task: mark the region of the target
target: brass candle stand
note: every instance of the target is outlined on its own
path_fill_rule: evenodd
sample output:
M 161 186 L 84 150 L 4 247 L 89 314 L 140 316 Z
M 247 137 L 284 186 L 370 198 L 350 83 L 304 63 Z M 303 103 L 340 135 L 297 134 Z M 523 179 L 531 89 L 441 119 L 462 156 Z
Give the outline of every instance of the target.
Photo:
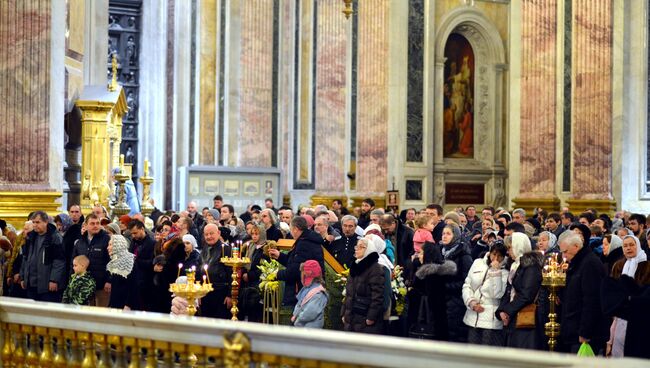
M 131 178 L 126 173 L 124 166 L 124 155 L 120 155 L 120 161 L 119 172 L 114 175 L 115 179 L 119 182 L 118 195 L 118 199 L 116 205 L 112 208 L 113 216 L 118 217 L 124 215 L 129 214 L 131 209 L 126 202 L 126 195 L 125 182 Z
M 197 311 L 196 306 L 197 301 L 202 298 L 214 289 L 209 279 L 206 282 L 205 276 L 202 283 L 195 280 L 195 271 L 194 268 L 186 272 L 187 279 L 187 283 L 174 283 L 170 284 L 169 291 L 175 295 L 187 299 L 188 303 L 188 314 L 193 317 Z
M 542 285 L 549 289 L 549 321 L 545 325 L 545 333 L 549 338 L 548 343 L 550 351 L 554 351 L 557 343 L 557 337 L 559 336 L 560 324 L 555 320 L 557 319 L 556 308 L 557 292 L 566 285 L 566 273 L 564 272 L 563 265 L 558 263 L 554 258 L 551 258 L 543 270 L 543 276 Z
M 141 213 L 145 216 L 149 217 L 155 208 L 150 204 L 150 187 L 154 180 L 153 177 L 149 177 L 149 161 L 145 158 L 144 165 L 144 169 L 143 176 L 139 178 L 139 182 L 140 181 L 143 187 L 143 191 L 141 209 Z
M 226 265 L 232 268 L 231 297 L 232 305 L 231 312 L 232 316 L 231 320 L 236 321 L 238 320 L 237 315 L 239 311 L 237 306 L 238 302 L 239 282 L 239 270 L 251 264 L 250 258 L 246 257 L 242 257 L 239 251 L 241 244 L 240 240 L 239 242 L 234 243 L 231 249 L 231 256 L 227 257 L 223 256 L 223 247 L 222 252 L 221 262 Z

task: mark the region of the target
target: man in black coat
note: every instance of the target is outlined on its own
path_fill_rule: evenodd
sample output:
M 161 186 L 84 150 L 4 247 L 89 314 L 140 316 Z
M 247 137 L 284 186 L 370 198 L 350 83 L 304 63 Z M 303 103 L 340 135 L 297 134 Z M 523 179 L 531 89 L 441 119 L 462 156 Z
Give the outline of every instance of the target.
M 349 269 L 355 260 L 354 253 L 355 255 L 355 247 L 357 243 L 358 236 L 355 232 L 357 225 L 357 219 L 351 215 L 346 215 L 341 219 L 342 229 L 343 233 L 341 237 L 328 244 L 327 249 L 336 259 L 341 265 L 346 265 Z
M 201 259 L 202 261 L 201 272 L 206 264 L 208 267 L 208 276 L 214 290 L 206 295 L 201 301 L 201 308 L 200 315 L 206 317 L 229 319 L 231 317 L 230 310 L 232 306 L 231 293 L 232 269 L 221 262 L 220 259 L 224 254 L 230 256 L 232 253 L 230 246 L 220 241 L 221 234 L 219 228 L 214 224 L 207 224 L 204 228 L 204 245 L 201 251 Z M 197 279 L 200 279 L 201 275 L 197 272 Z
M 151 301 L 153 300 L 152 292 L 153 288 L 153 265 L 155 242 L 153 238 L 146 233 L 144 223 L 138 220 L 131 220 L 127 226 L 131 234 L 132 242 L 131 240 L 130 252 L 135 255 L 135 265 L 138 277 L 137 282 L 140 299 L 138 305 L 142 306 L 144 310 L 151 311 L 152 309 Z
M 276 273 L 277 280 L 285 282 L 285 289 L 282 302 L 283 306 L 292 307 L 297 303 L 296 295 L 302 287 L 301 278 L 300 265 L 308 260 L 316 260 L 320 265 L 322 270 L 324 270 L 324 259 L 322 247 L 322 238 L 316 233 L 308 229 L 307 221 L 302 217 L 298 216 L 291 221 L 290 230 L 293 237 L 296 241 L 291 251 L 287 254 L 279 252 L 277 249 L 270 249 L 269 252 L 270 257 L 278 260 L 286 268 Z
M 110 240 L 110 236 L 107 232 L 103 230 L 100 224 L 100 220 L 96 215 L 91 213 L 86 218 L 86 231 L 75 245 L 72 256 L 73 260 L 77 255 L 84 255 L 88 257 L 90 261 L 88 271 L 95 281 L 96 286 L 95 299 L 90 301 L 92 305 L 107 307 L 109 302 L 111 289 L 111 285 L 108 271 L 106 270 L 106 266 L 110 260 L 110 256 L 108 252 L 108 244 Z
M 384 214 L 380 220 L 380 225 L 386 239 L 390 239 L 395 248 L 396 263 L 401 266 L 406 268 L 410 263 L 410 257 L 414 252 L 413 242 L 414 230 L 401 223 L 391 214 Z
M 576 353 L 583 342 L 588 342 L 596 355 L 603 351 L 607 335 L 606 319 L 603 315 L 601 309 L 601 284 L 606 275 L 604 267 L 598 258 L 589 247 L 585 247 L 580 236 L 567 230 L 559 239 L 559 246 L 563 256 L 569 264 L 566 274 L 566 286 L 563 291 L 563 295 L 560 299 L 562 308 L 560 339 L 562 351 Z
M 61 237 L 53 224 L 48 224 L 48 215 L 42 211 L 36 211 L 31 218 L 34 229 L 28 236 L 22 249 L 23 257 L 20 273 L 21 280 L 21 287 L 27 291 L 27 297 L 39 301 L 60 302 L 65 285 L 63 285 L 65 267 L 64 252 Z

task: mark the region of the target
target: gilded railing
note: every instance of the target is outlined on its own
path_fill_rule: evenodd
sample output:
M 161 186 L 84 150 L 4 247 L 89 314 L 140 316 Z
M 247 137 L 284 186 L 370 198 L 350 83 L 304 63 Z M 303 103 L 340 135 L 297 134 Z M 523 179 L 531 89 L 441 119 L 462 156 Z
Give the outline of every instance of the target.
M 629 367 L 642 366 L 647 361 L 586 359 L 560 354 L 473 346 L 329 331 L 304 329 L 281 326 L 194 317 L 183 317 L 141 312 L 127 312 L 91 307 L 80 307 L 0 297 L 0 311 L 2 358 L 2 367 L 252 367 L 430 367 L 434 366 L 449 367 Z

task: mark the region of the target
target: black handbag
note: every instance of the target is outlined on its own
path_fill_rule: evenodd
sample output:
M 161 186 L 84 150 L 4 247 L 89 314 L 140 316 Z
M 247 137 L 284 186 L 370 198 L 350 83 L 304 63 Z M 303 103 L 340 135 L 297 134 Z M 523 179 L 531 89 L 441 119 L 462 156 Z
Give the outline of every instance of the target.
M 418 319 L 416 323 L 409 329 L 409 337 L 421 339 L 435 339 L 435 326 L 431 317 L 431 312 L 429 306 L 428 298 L 425 294 L 421 297 L 418 314 Z

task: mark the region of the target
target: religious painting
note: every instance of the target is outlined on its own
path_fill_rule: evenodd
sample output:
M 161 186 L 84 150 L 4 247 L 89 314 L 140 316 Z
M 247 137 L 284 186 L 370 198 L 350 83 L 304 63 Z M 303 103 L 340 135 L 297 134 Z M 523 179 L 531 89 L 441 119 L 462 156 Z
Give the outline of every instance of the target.
M 195 196 L 199 195 L 200 191 L 199 189 L 200 185 L 200 178 L 195 176 L 190 176 L 189 181 L 189 193 L 191 196 Z
M 228 196 L 235 196 L 239 195 L 239 181 L 235 180 L 225 180 L 224 183 L 224 194 Z
M 474 134 L 474 92 L 475 60 L 473 50 L 468 40 L 460 34 L 452 33 L 449 37 L 445 46 L 444 55 L 446 59 L 444 74 L 443 97 L 443 150 L 445 158 L 472 158 L 474 154 L 474 144 L 473 140 Z
M 220 189 L 220 185 L 219 180 L 214 180 L 206 179 L 204 183 L 204 190 L 207 195 L 215 195 L 219 193 Z
M 273 194 L 273 184 L 272 180 L 266 180 L 265 183 L 265 194 L 269 195 L 272 194 Z
M 244 190 L 244 195 L 249 196 L 255 196 L 259 195 L 259 188 L 260 184 L 259 181 L 245 181 L 243 182 Z

